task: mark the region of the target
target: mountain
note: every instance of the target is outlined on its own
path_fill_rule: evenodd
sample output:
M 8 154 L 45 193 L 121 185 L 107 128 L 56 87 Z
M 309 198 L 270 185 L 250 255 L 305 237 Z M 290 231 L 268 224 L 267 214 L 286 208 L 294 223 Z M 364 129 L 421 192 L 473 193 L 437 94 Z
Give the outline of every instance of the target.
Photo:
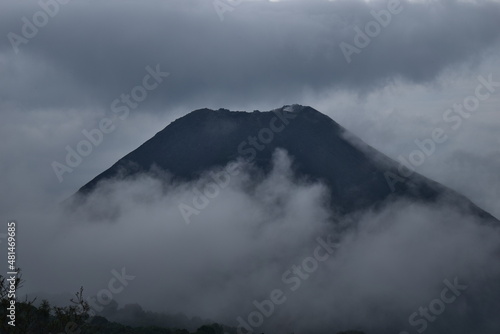
M 422 202 L 434 202 L 440 199 L 448 202 L 459 210 L 468 211 L 484 219 L 497 222 L 493 216 L 478 207 L 465 197 L 442 185 L 414 172 L 404 177 L 404 167 L 363 142 L 327 116 L 310 107 L 293 105 L 266 112 L 236 112 L 225 109 L 214 110 L 206 109 L 196 110 L 173 122 L 138 148 L 125 156 L 108 169 L 80 188 L 77 194 L 83 197 L 94 189 L 100 181 L 118 177 L 126 178 L 151 169 L 154 165 L 172 174 L 179 181 L 193 180 L 204 172 L 217 167 L 222 167 L 237 159 L 245 159 L 264 172 L 271 170 L 273 152 L 278 148 L 286 150 L 293 160 L 293 171 L 297 177 L 315 181 L 321 181 L 328 186 L 331 192 L 331 205 L 338 213 L 346 215 L 361 210 L 378 207 L 393 199 L 406 199 Z

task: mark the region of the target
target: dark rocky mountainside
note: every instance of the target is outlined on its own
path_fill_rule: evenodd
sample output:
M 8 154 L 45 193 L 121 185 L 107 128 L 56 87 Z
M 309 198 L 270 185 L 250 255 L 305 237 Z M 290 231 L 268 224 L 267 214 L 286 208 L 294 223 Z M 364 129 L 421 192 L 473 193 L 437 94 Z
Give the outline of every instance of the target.
M 173 122 L 142 145 L 121 159 L 81 188 L 77 194 L 84 195 L 92 191 L 100 181 L 116 177 L 125 178 L 140 172 L 148 171 L 155 165 L 169 172 L 178 180 L 192 180 L 205 171 L 218 167 L 240 158 L 245 159 L 265 172 L 270 170 L 273 152 L 278 148 L 285 149 L 293 160 L 293 169 L 297 177 L 324 182 L 331 189 L 331 204 L 339 213 L 346 214 L 381 205 L 392 199 L 401 198 L 425 202 L 434 202 L 439 198 L 450 202 L 460 210 L 469 210 L 480 217 L 490 220 L 497 220 L 463 196 L 443 186 L 416 173 L 404 178 L 398 170 L 401 165 L 357 139 L 329 117 L 310 107 L 294 105 L 267 112 L 235 112 L 224 109 L 215 110 L 205 109 L 196 110 Z

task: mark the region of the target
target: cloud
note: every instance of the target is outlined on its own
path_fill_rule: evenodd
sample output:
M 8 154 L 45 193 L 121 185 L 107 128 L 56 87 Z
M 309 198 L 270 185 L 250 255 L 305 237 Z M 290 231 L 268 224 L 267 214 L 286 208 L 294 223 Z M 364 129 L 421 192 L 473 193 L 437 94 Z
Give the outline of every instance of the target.
M 497 258 L 500 238 L 498 229 L 479 224 L 474 217 L 459 215 L 455 209 L 437 203 L 429 206 L 400 202 L 390 203 L 380 211 L 363 213 L 352 221 L 340 221 L 323 204 L 328 193 L 323 185 L 306 183 L 293 177 L 290 167 L 292 162 L 285 152 L 275 152 L 273 171 L 266 177 L 256 179 L 246 172 L 232 178 L 230 184 L 187 226 L 178 210 L 178 203 L 191 199 L 193 186 L 208 180 L 197 180 L 190 184 L 171 184 L 166 177 L 158 178 L 151 174 L 143 174 L 132 180 L 104 182 L 79 211 L 38 211 L 36 219 L 28 213 L 19 215 L 20 255 L 27 282 L 25 292 L 70 292 L 83 285 L 90 296 L 107 287 L 113 271 L 125 268 L 126 274 L 136 276 L 116 298 L 120 303 L 137 302 L 147 309 L 174 313 L 181 312 L 221 321 L 236 326 L 238 317 L 246 318 L 256 309 L 254 302 L 263 302 L 275 288 L 284 292 L 285 300 L 258 330 L 313 330 L 318 333 L 359 327 L 373 333 L 409 329 L 408 316 L 440 295 L 445 279 L 453 281 L 456 276 L 469 289 L 436 320 L 429 324 L 429 334 L 447 327 L 458 333 L 481 326 L 473 322 L 474 314 L 482 314 L 492 321 L 488 330 L 499 326 L 488 310 L 498 306 L 495 302 L 483 304 L 476 302 L 488 294 L 498 295 L 498 289 L 489 290 L 500 274 Z M 325 238 L 333 234 L 338 245 L 337 251 L 301 282 L 299 289 L 293 290 L 291 282 L 283 279 L 284 273 L 314 254 L 318 237 Z M 350 226 L 342 232 L 334 226 Z M 102 219 L 102 212 L 113 214 Z M 36 256 L 28 249 L 36 249 Z
M 370 12 L 386 9 L 388 3 L 380 1 L 322 1 L 248 2 L 236 7 L 223 22 L 219 21 L 211 1 L 176 1 L 120 2 L 112 0 L 107 2 L 75 1 L 59 7 L 59 11 L 28 43 L 19 47 L 20 52 L 15 54 L 7 37 L 0 40 L 0 52 L 4 67 L 0 82 L 3 103 L 23 102 L 15 106 L 20 110 L 39 108 L 98 107 L 106 109 L 115 98 L 138 84 L 146 67 L 161 64 L 162 70 L 170 72 L 172 77 L 145 102 L 143 109 L 163 112 L 191 100 L 191 110 L 200 107 L 225 107 L 277 102 L 284 104 L 308 91 L 319 93 L 333 89 L 347 88 L 359 92 L 365 92 L 398 78 L 417 83 L 427 83 L 448 68 L 466 63 L 472 65 L 486 53 L 498 47 L 500 4 L 492 2 L 473 3 L 446 1 L 427 3 L 402 1 L 402 12 L 394 16 L 388 26 L 359 54 L 354 54 L 352 63 L 348 65 L 339 46 L 341 42 L 354 43 L 356 25 L 362 29 L 374 18 Z M 23 16 L 29 18 L 41 8 L 34 2 L 3 1 L 1 7 L 0 31 L 6 36 L 10 32 L 22 34 Z

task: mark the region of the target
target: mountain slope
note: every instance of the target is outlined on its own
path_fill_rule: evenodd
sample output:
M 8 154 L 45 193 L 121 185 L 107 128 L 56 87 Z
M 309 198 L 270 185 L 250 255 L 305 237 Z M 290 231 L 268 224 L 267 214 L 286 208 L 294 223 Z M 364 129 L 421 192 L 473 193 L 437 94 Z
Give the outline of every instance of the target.
M 324 182 L 331 189 L 331 204 L 340 214 L 348 214 L 360 210 L 382 205 L 391 199 L 404 198 L 417 201 L 434 202 L 439 198 L 448 201 L 461 210 L 470 211 L 483 218 L 494 221 L 496 219 L 463 196 L 435 182 L 415 173 L 400 182 L 394 182 L 394 176 L 400 177 L 397 163 L 362 142 L 354 144 L 352 140 L 347 140 L 345 135 L 353 136 L 331 119 L 312 108 L 294 105 L 285 107 L 268 112 L 234 112 L 224 109 L 215 110 L 205 109 L 196 110 L 173 122 L 141 146 L 124 157 L 107 170 L 93 179 L 78 191 L 78 195 L 85 195 L 92 191 L 100 181 L 116 177 L 128 177 L 137 173 L 149 170 L 154 165 L 168 171 L 178 180 L 192 180 L 205 171 L 224 165 L 239 158 L 245 159 L 264 171 L 270 171 L 273 151 L 278 148 L 284 148 L 294 160 L 293 168 L 296 176 Z

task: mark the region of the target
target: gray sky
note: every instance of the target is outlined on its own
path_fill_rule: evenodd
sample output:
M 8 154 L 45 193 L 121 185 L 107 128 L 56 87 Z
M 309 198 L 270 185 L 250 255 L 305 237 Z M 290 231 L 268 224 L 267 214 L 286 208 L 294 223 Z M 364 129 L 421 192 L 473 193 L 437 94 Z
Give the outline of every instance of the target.
M 500 138 L 500 86 L 454 129 L 442 119 L 448 109 L 475 93 L 479 75 L 500 83 L 500 3 L 495 1 L 401 1 L 398 14 L 391 14 L 390 21 L 371 37 L 367 47 L 356 47 L 356 26 L 366 33 L 367 23 L 375 20 L 372 12 L 388 11 L 388 1 L 247 1 L 235 6 L 220 19 L 211 1 L 178 0 L 166 1 L 74 1 L 63 4 L 34 32 L 23 26 L 35 18 L 43 19 L 39 2 L 3 0 L 0 4 L 0 164 L 0 220 L 17 219 L 25 226 L 24 259 L 27 271 L 41 278 L 48 261 L 37 261 L 30 252 L 50 242 L 53 246 L 43 255 L 56 256 L 63 249 L 90 266 L 91 259 L 82 252 L 88 242 L 82 235 L 93 238 L 99 235 L 94 224 L 81 234 L 71 230 L 67 241 L 55 240 L 66 220 L 85 221 L 89 218 L 66 217 L 55 212 L 57 203 L 176 119 L 197 108 L 227 108 L 233 110 L 268 110 L 295 103 L 311 106 L 326 114 L 371 145 L 393 158 L 407 156 L 417 147 L 415 141 L 431 137 L 433 129 L 442 128 L 449 137 L 416 171 L 463 193 L 483 208 L 500 218 Z M 112 103 L 142 83 L 148 67 L 170 73 L 124 120 L 116 120 L 115 129 L 60 183 L 51 166 L 53 161 L 64 162 L 67 145 L 74 147 L 84 138 L 82 131 L 98 128 L 102 118 L 114 116 Z M 177 222 L 176 207 L 160 210 L 167 199 L 160 198 L 145 207 L 141 204 L 121 222 L 132 231 L 118 236 L 130 244 L 138 231 L 131 226 L 145 211 L 152 209 L 150 229 L 158 228 L 166 215 Z M 74 275 L 89 286 L 99 287 L 111 269 L 119 267 L 120 254 L 126 254 L 126 247 L 116 246 L 102 260 L 95 271 L 70 273 L 61 269 L 61 275 Z M 265 213 L 268 206 L 248 200 L 235 185 L 235 203 L 216 205 L 206 217 L 214 226 L 220 217 L 230 217 L 224 208 L 234 206 Z M 490 243 L 477 251 L 478 257 L 459 262 L 447 272 L 425 278 L 430 286 L 457 271 L 466 272 L 486 259 Z M 321 233 L 321 224 L 305 227 L 299 224 L 309 220 L 326 221 L 326 217 L 316 217 L 322 209 L 309 202 L 307 215 L 297 220 L 298 229 L 291 239 L 307 232 L 311 235 Z M 182 305 L 183 311 L 214 316 L 205 307 L 219 291 L 214 285 L 197 307 Z M 272 272 L 262 269 L 263 283 L 255 284 L 247 299 L 272 285 Z M 452 261 L 452 253 L 460 248 L 460 237 L 447 239 L 443 261 Z M 245 229 L 229 229 L 227 236 L 235 244 L 247 237 Z M 229 261 L 252 254 L 246 247 L 257 247 L 241 242 L 244 246 L 225 249 L 236 250 Z M 473 247 L 484 242 L 482 231 L 474 231 L 472 238 L 465 241 Z M 434 208 L 411 217 L 440 217 L 448 215 Z M 342 42 L 358 48 L 348 62 L 342 51 Z M 226 297 L 231 299 L 241 281 L 231 278 Z M 170 230 L 173 240 L 187 234 L 183 224 Z M 345 255 L 363 263 L 360 253 L 365 248 L 351 244 L 357 250 Z M 72 289 L 71 281 L 62 279 L 50 289 Z M 421 249 L 417 247 L 397 258 L 402 263 Z M 280 260 L 291 264 L 298 255 L 291 251 Z M 384 236 L 376 235 L 372 247 L 383 247 Z M 180 271 L 178 281 L 195 272 L 186 264 L 186 271 Z M 61 257 L 59 265 L 64 269 L 71 265 L 70 257 Z M 105 252 L 108 246 L 103 238 L 94 250 Z M 180 188 L 169 196 L 180 199 L 187 194 Z M 193 242 L 208 232 L 198 226 Z M 182 245 L 175 245 L 164 252 L 183 252 Z M 309 185 L 301 190 L 305 195 L 319 190 Z M 196 264 L 200 260 L 194 252 L 185 258 Z M 213 253 L 210 264 L 220 264 L 219 253 Z M 128 266 L 138 271 L 145 270 L 132 260 Z M 333 287 L 333 294 L 340 293 L 343 282 Z M 263 242 L 278 232 L 272 231 L 257 242 Z M 176 284 L 164 288 L 167 293 L 174 293 Z M 139 296 L 139 289 L 131 292 L 130 301 Z M 108 225 L 102 234 L 114 234 Z M 246 271 L 235 264 L 234 273 Z M 140 194 L 144 192 L 140 184 L 134 184 Z M 411 233 L 395 229 L 395 235 Z M 464 221 L 463 234 L 470 233 Z M 227 311 L 222 304 L 217 310 L 223 313 Z M 12 43 L 13 33 L 20 44 Z M 414 304 L 399 305 L 405 310 Z M 152 237 L 145 232 L 139 239 Z M 395 212 L 406 211 L 396 205 Z M 225 221 L 218 228 L 227 229 Z M 258 254 L 264 259 L 267 251 Z M 33 289 L 42 289 L 33 282 Z M 178 259 L 169 264 L 176 267 Z
M 3 157 L 23 152 L 29 168 L 37 164 L 37 180 L 63 198 L 176 118 L 197 108 L 207 107 L 240 110 L 269 110 L 285 104 L 308 104 L 327 114 L 371 144 L 394 158 L 437 122 L 445 109 L 469 94 L 468 85 L 473 90 L 477 75 L 497 74 L 500 3 L 488 1 L 469 2 L 431 1 L 401 2 L 400 13 L 391 16 L 389 24 L 366 47 L 351 55 L 351 63 L 347 62 L 340 47 L 342 41 L 354 46 L 355 26 L 365 29 L 366 23 L 375 20 L 370 11 L 387 10 L 387 2 L 343 1 L 318 1 L 244 2 L 225 14 L 221 22 L 211 1 L 183 1 L 70 1 L 60 7 L 35 36 L 17 45 L 17 54 L 8 38 L 9 33 L 23 37 L 23 16 L 30 21 L 41 8 L 36 2 L 3 1 L 0 5 L 0 30 L 4 38 L 0 39 L 0 109 L 4 118 L 2 135 L 12 139 L 3 141 Z M 64 159 L 66 145 L 75 145 L 83 138 L 80 131 L 97 127 L 100 119 L 110 114 L 112 102 L 142 82 L 147 66 L 156 67 L 170 74 L 111 135 L 60 185 L 49 164 Z M 495 134 L 495 94 L 478 111 L 459 132 L 466 137 L 466 130 L 474 134 L 472 140 L 485 140 L 470 148 L 477 155 L 493 147 L 495 138 L 484 138 L 487 133 Z M 7 159 L 6 167 L 20 171 L 19 159 Z M 435 156 L 426 165 L 441 158 Z M 20 147 L 13 150 L 13 141 Z

